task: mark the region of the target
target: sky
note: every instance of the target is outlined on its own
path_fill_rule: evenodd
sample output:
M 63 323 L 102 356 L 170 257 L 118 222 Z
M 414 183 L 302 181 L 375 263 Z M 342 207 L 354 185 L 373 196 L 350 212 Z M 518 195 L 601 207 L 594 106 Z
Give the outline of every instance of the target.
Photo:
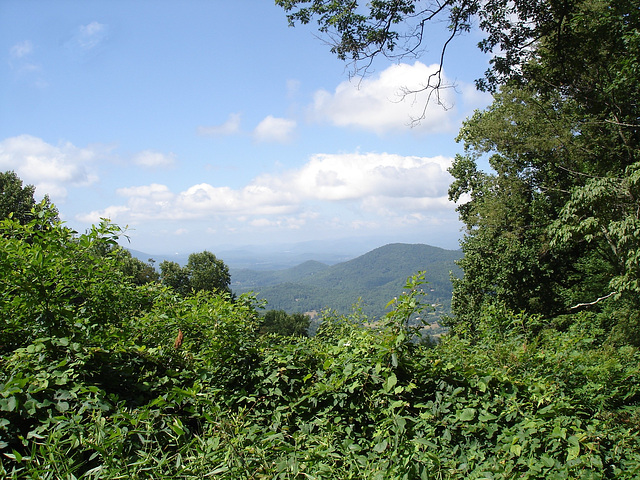
M 475 32 L 456 40 L 445 59 L 444 78 L 456 87 L 441 91 L 446 108 L 429 102 L 424 120 L 413 126 L 411 120 L 425 108 L 425 94 L 402 96 L 403 89 L 419 88 L 438 63 L 446 26 L 435 24 L 423 55 L 394 62 L 379 58 L 364 77 L 354 76 L 351 66 L 335 58 L 313 25 L 289 27 L 284 11 L 270 0 L 74 0 L 0 0 L 0 171 L 14 170 L 25 183 L 35 185 L 37 199 L 48 193 L 65 223 L 81 233 L 104 217 L 126 229 L 130 248 L 154 254 L 186 253 L 249 245 L 281 244 L 317 240 L 336 246 L 346 239 L 360 239 L 365 243 L 423 243 L 456 250 L 463 232 L 454 206 L 446 197 L 451 178 L 447 169 L 462 146 L 454 141 L 464 118 L 490 103 L 490 97 L 475 90 L 474 82 L 487 68 L 489 59 L 474 46 L 480 40 Z

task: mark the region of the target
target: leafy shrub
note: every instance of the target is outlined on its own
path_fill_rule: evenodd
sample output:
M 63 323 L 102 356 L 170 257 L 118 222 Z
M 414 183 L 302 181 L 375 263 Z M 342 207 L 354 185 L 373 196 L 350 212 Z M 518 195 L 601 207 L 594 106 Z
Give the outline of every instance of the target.
M 584 312 L 551 321 L 495 306 L 485 307 L 474 336 L 446 336 L 435 347 L 419 342 L 424 304 L 423 275 L 412 276 L 384 319 L 372 323 L 358 308 L 349 316 L 326 311 L 314 338 L 260 334 L 260 305 L 253 297 L 201 292 L 185 297 L 157 284 L 138 286 L 123 276 L 117 257 L 91 254 L 116 238 L 118 229 L 105 223 L 80 236 L 57 224 L 37 231 L 31 223 L 23 226 L 9 220 L 2 223 L 0 274 L 3 322 L 0 364 L 0 476 L 7 478 L 202 478 L 479 479 L 632 479 L 640 476 L 640 354 L 633 344 L 611 342 L 605 316 Z

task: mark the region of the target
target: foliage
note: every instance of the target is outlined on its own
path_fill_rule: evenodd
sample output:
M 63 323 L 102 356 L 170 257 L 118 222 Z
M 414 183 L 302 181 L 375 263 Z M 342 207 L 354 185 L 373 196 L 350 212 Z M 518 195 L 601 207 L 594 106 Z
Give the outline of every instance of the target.
M 178 293 L 185 295 L 191 292 L 189 274 L 187 269 L 181 266 L 176 262 L 165 260 L 160 263 L 161 277 L 162 283 L 174 289 Z
M 154 267 L 155 260 L 149 258 L 147 263 L 133 256 L 131 252 L 117 244 L 111 243 L 106 243 L 93 246 L 97 255 L 116 257 L 116 266 L 120 269 L 122 274 L 129 278 L 135 285 L 142 285 L 150 283 L 159 282 L 160 276 Z
M 212 253 L 207 251 L 197 253 L 193 253 L 189 255 L 188 262 L 185 267 L 181 267 L 178 263 L 166 260 L 160 263 L 162 282 L 166 285 L 171 286 L 177 292 L 184 295 L 192 292 L 207 291 L 230 292 L 230 285 L 231 279 L 228 267 Z
M 419 342 L 424 308 L 424 274 L 411 275 L 383 319 L 371 319 L 359 309 L 348 315 L 326 311 L 314 337 L 260 335 L 260 306 L 252 296 L 231 297 L 223 264 L 211 254 L 199 255 L 184 269 L 166 264 L 164 284 L 137 285 L 125 271 L 126 258 L 114 247 L 122 229 L 105 221 L 81 236 L 59 223 L 52 209 L 35 207 L 24 222 L 10 216 L 0 221 L 0 475 L 6 478 L 152 478 L 529 479 L 637 479 L 640 475 L 640 317 L 638 313 L 638 56 L 640 11 L 635 3 L 620 0 L 444 2 L 433 11 L 418 1 L 371 1 L 364 16 L 356 2 L 278 0 L 288 11 L 303 5 L 290 19 L 308 22 L 313 15 L 340 34 L 340 56 L 395 49 L 401 36 L 393 29 L 407 19 L 422 22 L 441 11 L 449 14 L 454 36 L 475 13 L 488 36 L 483 48 L 501 47 L 486 82 L 501 87 L 492 106 L 467 121 L 460 135 L 466 149 L 451 168 L 455 179 L 451 192 L 466 225 L 464 277 L 455 283 L 453 331 L 434 346 Z M 220 281 L 191 283 L 197 270 Z M 493 173 L 481 172 L 477 162 L 488 156 Z
M 121 316 L 135 312 L 147 302 L 145 292 L 135 289 L 118 270 L 116 256 L 103 257 L 96 254 L 96 245 L 113 245 L 121 229 L 105 221 L 84 234 L 80 235 L 57 222 L 53 210 L 34 210 L 33 219 L 24 225 L 11 218 L 0 221 L 0 269 L 3 279 L 0 287 L 4 324 L 0 337 L 0 348 L 4 351 L 27 344 L 39 337 L 68 337 L 76 341 L 85 341 L 98 335 L 106 340 L 121 321 Z M 43 223 L 51 226 L 42 230 Z
M 33 185 L 27 185 L 23 187 L 23 182 L 14 171 L 7 171 L 5 172 L 0 172 L 0 220 L 11 217 L 17 220 L 22 224 L 26 223 L 34 218 L 32 211 L 35 208 L 39 210 L 49 210 L 55 214 L 46 218 L 52 221 L 57 219 L 57 210 L 51 204 L 47 195 L 44 198 L 39 204 L 34 198 L 35 188 Z
M 624 178 L 591 178 L 582 186 L 575 187 L 569 199 L 563 207 L 558 219 L 552 225 L 555 243 L 562 245 L 572 242 L 596 243 L 608 247 L 608 255 L 611 260 L 613 274 L 608 287 L 618 295 L 637 297 L 640 293 L 640 210 L 638 200 L 640 192 L 640 161 L 626 168 Z
M 622 331 L 635 322 L 625 313 L 638 308 L 638 181 L 638 104 L 637 99 L 638 31 L 640 24 L 637 5 L 623 1 L 572 1 L 550 15 L 559 28 L 540 37 L 527 64 L 523 64 L 519 77 L 503 84 L 492 105 L 465 122 L 459 138 L 465 145 L 465 154 L 458 156 L 451 170 L 455 180 L 450 189 L 450 198 L 459 202 L 458 211 L 468 230 L 463 243 L 464 259 L 460 264 L 466 275 L 454 284 L 452 327 L 460 332 L 476 333 L 477 319 L 486 304 L 506 305 L 510 309 L 543 315 L 549 319 L 576 309 L 607 310 L 622 326 L 611 325 L 610 330 Z M 481 172 L 477 164 L 486 158 L 494 172 Z M 632 328 L 626 342 L 636 343 Z
M 8 171 L 0 174 L 0 218 L 8 218 L 11 213 L 17 219 L 27 220 L 30 215 L 32 209 L 36 203 L 33 197 L 36 188 L 32 185 L 23 186 L 22 180 L 12 171 Z
M 282 310 L 268 310 L 262 317 L 259 328 L 261 334 L 274 334 L 286 336 L 308 336 L 308 331 L 310 324 L 310 317 L 301 313 L 295 313 L 289 314 Z
M 476 24 L 485 35 L 477 45 L 483 52 L 492 54 L 489 68 L 477 84 L 481 89 L 492 91 L 511 80 L 520 81 L 525 79 L 530 64 L 542 55 L 556 55 L 559 73 L 568 60 L 578 62 L 587 57 L 572 57 L 569 50 L 581 44 L 567 33 L 567 25 L 578 26 L 582 19 L 576 4 L 590 5 L 599 2 L 571 2 L 532 0 L 515 0 L 507 3 L 502 0 L 451 0 L 447 1 L 427 0 L 379 0 L 365 3 L 316 0 L 275 0 L 285 10 L 290 25 L 307 24 L 315 18 L 332 51 L 340 59 L 354 62 L 356 70 L 369 67 L 375 57 L 382 56 L 395 60 L 419 55 L 426 49 L 432 49 L 430 30 L 432 24 L 446 22 L 449 33 L 447 39 L 438 46 L 441 51 L 441 70 L 424 81 L 424 90 L 431 91 L 430 99 L 438 101 L 438 90 L 443 87 L 442 70 L 448 46 L 457 36 L 470 31 Z M 611 11 L 604 10 L 605 15 L 614 17 L 627 8 L 629 2 L 613 1 Z M 592 33 L 589 38 L 597 40 L 602 32 L 606 38 L 618 36 L 619 30 L 606 30 L 605 26 L 601 31 Z M 638 64 L 630 62 L 626 67 L 630 70 Z M 594 45 L 585 45 L 588 49 Z
M 4 242 L 23 242 L 22 263 L 2 264 L 2 283 L 35 266 L 43 251 L 28 244 L 56 245 L 40 272 L 43 279 L 56 275 L 60 290 L 74 295 L 49 297 L 57 307 L 44 317 L 40 298 L 22 288 L 4 292 L 3 317 L 13 319 L 13 306 L 23 302 L 22 319 L 30 312 L 39 319 L 24 324 L 20 342 L 5 343 L 14 324 L 8 321 L 2 328 L 3 354 L 0 360 L 0 472 L 4 478 L 223 478 L 377 478 L 384 479 L 527 478 L 636 478 L 640 472 L 640 390 L 638 383 L 640 352 L 631 346 L 600 345 L 605 321 L 588 312 L 574 314 L 566 329 L 531 326 L 544 320 L 489 306 L 478 320 L 484 341 L 474 343 L 452 335 L 430 349 L 415 341 L 424 307 L 424 274 L 412 276 L 384 319 L 375 323 L 358 311 L 343 316 L 327 311 L 315 337 L 259 335 L 261 320 L 254 298 L 201 291 L 185 297 L 154 283 L 140 286 L 122 280 L 121 269 L 112 262 L 123 257 L 95 255 L 73 267 L 69 265 L 104 242 L 115 241 L 118 229 L 105 224 L 80 237 L 59 225 L 36 235 L 3 236 Z M 5 220 L 4 230 L 32 232 L 33 226 Z M 104 324 L 87 329 L 92 312 L 100 310 Z M 88 293 L 83 308 L 63 308 Z M 65 323 L 64 332 L 46 327 Z M 90 280 L 78 283 L 78 274 Z

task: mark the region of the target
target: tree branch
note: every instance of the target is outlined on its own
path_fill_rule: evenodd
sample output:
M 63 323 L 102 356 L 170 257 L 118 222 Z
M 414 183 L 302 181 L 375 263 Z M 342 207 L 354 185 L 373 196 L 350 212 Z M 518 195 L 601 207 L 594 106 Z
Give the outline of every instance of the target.
M 591 306 L 596 304 L 603 300 L 608 298 L 618 293 L 614 291 L 604 296 L 599 298 L 592 302 L 582 303 L 580 303 L 572 307 L 570 307 L 570 311 L 581 307 L 587 306 Z

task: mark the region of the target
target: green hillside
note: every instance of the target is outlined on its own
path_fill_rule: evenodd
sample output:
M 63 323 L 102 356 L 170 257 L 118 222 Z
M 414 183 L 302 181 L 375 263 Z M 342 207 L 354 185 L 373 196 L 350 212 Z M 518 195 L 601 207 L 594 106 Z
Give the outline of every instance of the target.
M 246 292 L 263 288 L 269 286 L 283 283 L 300 281 L 328 268 L 329 266 L 321 262 L 309 260 L 295 267 L 279 270 L 272 270 L 264 271 L 249 269 L 231 269 L 232 280 L 232 284 L 234 291 L 241 292 Z
M 328 267 L 318 262 L 307 262 L 291 269 L 267 272 L 244 270 L 232 272 L 232 289 L 237 293 L 252 291 L 267 301 L 269 309 L 280 309 L 292 312 L 309 312 L 330 308 L 342 313 L 350 312 L 359 299 L 364 314 L 373 317 L 383 316 L 387 302 L 401 293 L 407 277 L 419 271 L 426 271 L 428 302 L 437 305 L 438 313 L 449 313 L 451 303 L 451 291 L 450 272 L 460 275 L 455 261 L 461 258 L 461 252 L 420 244 L 397 244 L 383 246 L 352 260 Z

